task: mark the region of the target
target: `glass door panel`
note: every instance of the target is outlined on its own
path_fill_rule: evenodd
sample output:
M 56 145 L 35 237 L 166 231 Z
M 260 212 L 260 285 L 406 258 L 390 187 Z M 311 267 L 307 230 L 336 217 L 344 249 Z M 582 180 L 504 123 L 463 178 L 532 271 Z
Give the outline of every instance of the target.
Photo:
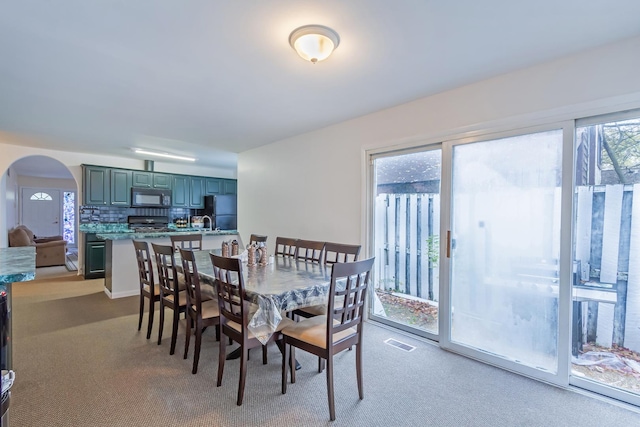
M 635 404 L 640 404 L 640 118 L 639 114 L 632 118 L 624 117 L 619 120 L 608 120 L 576 127 L 576 154 L 574 217 L 573 329 L 571 339 L 572 358 L 571 383 Z
M 452 154 L 450 261 L 450 343 L 466 348 L 466 353 L 482 353 L 485 358 L 497 358 L 553 374 L 558 370 L 558 320 L 562 160 L 563 133 L 561 129 L 488 141 L 453 145 Z
M 374 160 L 375 189 L 374 228 L 374 247 L 377 269 L 370 315 L 377 320 L 424 335 L 430 336 L 438 333 L 440 199 L 441 163 L 441 149 L 379 157 Z

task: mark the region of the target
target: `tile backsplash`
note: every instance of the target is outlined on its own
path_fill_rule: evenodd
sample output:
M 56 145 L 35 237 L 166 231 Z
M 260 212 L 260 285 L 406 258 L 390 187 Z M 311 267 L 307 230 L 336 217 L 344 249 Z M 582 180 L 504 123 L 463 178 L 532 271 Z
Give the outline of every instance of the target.
M 128 216 L 167 216 L 171 222 L 178 218 L 186 217 L 193 214 L 191 209 L 185 208 L 138 208 L 107 206 L 96 206 L 87 205 L 83 206 L 79 206 L 79 224 L 104 223 L 117 223 L 126 224 Z

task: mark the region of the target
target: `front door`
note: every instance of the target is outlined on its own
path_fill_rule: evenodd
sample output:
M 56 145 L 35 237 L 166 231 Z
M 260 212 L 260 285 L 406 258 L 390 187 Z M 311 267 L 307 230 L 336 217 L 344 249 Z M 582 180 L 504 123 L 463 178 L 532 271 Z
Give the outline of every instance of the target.
M 22 198 L 21 223 L 29 228 L 36 236 L 41 237 L 62 235 L 61 212 L 60 191 L 55 189 L 22 188 Z

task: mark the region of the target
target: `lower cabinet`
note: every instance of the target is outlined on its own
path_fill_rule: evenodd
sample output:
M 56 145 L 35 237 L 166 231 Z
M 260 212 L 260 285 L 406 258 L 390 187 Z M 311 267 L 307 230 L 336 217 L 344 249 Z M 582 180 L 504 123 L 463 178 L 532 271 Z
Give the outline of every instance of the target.
M 85 238 L 84 279 L 105 278 L 106 249 L 106 242 L 102 240 L 97 239 L 95 233 L 86 233 Z

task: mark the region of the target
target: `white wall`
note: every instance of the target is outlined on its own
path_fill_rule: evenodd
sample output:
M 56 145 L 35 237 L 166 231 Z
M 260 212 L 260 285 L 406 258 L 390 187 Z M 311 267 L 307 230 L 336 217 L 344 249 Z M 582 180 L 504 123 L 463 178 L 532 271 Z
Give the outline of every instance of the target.
M 386 147 L 419 145 L 502 128 L 519 128 L 541 123 L 580 117 L 616 110 L 640 107 L 640 37 L 639 37 L 452 90 L 242 153 L 238 161 L 238 226 L 245 241 L 251 233 L 268 234 L 273 247 L 276 235 L 350 243 L 365 243 L 365 150 Z
M 45 188 L 49 189 L 72 190 L 77 190 L 75 180 L 71 179 L 58 179 L 37 177 L 18 175 L 18 185 L 20 188 L 24 187 L 31 188 Z

